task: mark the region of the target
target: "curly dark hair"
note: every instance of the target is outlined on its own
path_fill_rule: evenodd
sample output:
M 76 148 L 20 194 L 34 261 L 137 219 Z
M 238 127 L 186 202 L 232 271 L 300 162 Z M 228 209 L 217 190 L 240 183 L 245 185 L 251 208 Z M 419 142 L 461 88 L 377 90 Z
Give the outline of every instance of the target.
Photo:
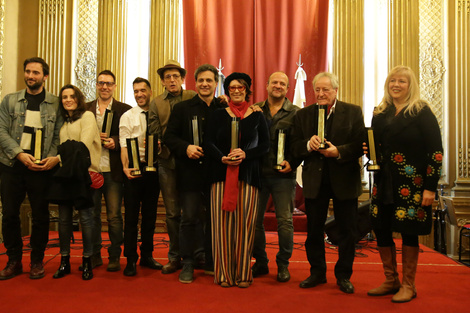
M 73 122 L 81 118 L 86 109 L 85 97 L 79 88 L 73 85 L 69 84 L 67 84 L 61 88 L 59 95 L 60 106 L 60 110 L 61 114 L 65 120 L 69 122 Z M 63 91 L 67 89 L 72 89 L 74 92 L 74 98 L 76 99 L 77 103 L 77 108 L 73 111 L 72 116 L 69 116 L 69 114 L 65 109 L 63 105 L 62 100 Z

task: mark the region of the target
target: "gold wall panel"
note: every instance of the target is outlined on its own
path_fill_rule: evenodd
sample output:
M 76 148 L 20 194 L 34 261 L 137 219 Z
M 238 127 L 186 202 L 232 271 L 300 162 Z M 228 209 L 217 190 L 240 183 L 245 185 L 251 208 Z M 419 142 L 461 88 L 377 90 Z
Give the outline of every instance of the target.
M 62 0 L 41 0 L 39 5 L 38 50 L 38 56 L 43 58 L 48 62 L 50 69 L 49 77 L 46 83 L 48 91 L 54 94 L 59 94 L 60 88 L 64 85 L 66 74 L 66 58 L 67 46 L 66 37 L 68 24 L 66 10 L 66 5 L 68 1 Z
M 469 144 L 470 136 L 470 112 L 468 108 L 470 101 L 470 0 L 457 0 L 449 2 L 449 92 L 449 111 L 450 117 L 455 121 L 449 131 L 453 149 L 456 158 L 455 167 L 456 172 L 455 185 L 452 190 L 456 196 L 464 195 L 468 197 L 470 194 L 470 171 L 469 167 L 470 157 L 470 148 Z
M 160 78 L 157 73 L 157 69 L 163 66 L 168 59 L 178 60 L 180 49 L 178 42 L 179 30 L 179 0 L 169 0 L 165 1 L 153 0 L 151 2 L 150 39 L 150 51 L 149 70 L 148 77 L 153 89 L 154 97 L 160 94 L 164 91 Z
M 418 10 L 419 1 L 411 0 L 391 0 L 389 8 L 389 46 L 390 50 L 389 59 L 389 69 L 390 69 L 398 65 L 405 65 L 411 67 L 416 74 L 419 75 L 419 8 Z
M 338 76 L 339 82 L 338 98 L 344 101 L 358 105 L 363 107 L 364 79 L 364 70 L 363 61 L 364 55 L 363 51 L 364 39 L 364 21 L 363 17 L 364 11 L 364 0 L 334 0 L 334 24 L 333 47 L 333 72 Z
M 128 0 L 103 0 L 99 1 L 98 22 L 98 45 L 97 68 L 98 73 L 105 69 L 110 70 L 116 75 L 116 89 L 113 97 L 120 101 L 124 101 L 125 95 L 125 90 L 124 86 L 126 74 L 127 26 L 127 10 Z

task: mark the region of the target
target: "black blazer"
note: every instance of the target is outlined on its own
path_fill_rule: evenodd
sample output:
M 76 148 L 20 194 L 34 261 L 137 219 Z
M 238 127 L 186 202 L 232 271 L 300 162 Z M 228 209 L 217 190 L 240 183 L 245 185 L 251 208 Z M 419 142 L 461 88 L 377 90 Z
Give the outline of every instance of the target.
M 175 157 L 177 178 L 177 189 L 184 191 L 202 191 L 209 183 L 207 172 L 208 170 L 207 158 L 203 157 L 197 160 L 191 159 L 187 156 L 186 151 L 187 147 L 194 142 L 191 123 L 194 116 L 198 116 L 198 121 L 200 146 L 204 149 L 203 142 L 207 122 L 214 111 L 220 108 L 224 108 L 228 105 L 220 103 L 219 99 L 214 98 L 210 106 L 209 106 L 197 95 L 191 99 L 175 104 L 171 114 L 169 120 L 163 139 L 164 143 Z
M 110 135 L 110 137 L 114 140 L 115 144 L 115 148 L 113 150 L 109 150 L 111 172 L 111 176 L 114 181 L 119 182 L 123 182 L 123 168 L 120 155 L 121 151 L 119 140 L 119 124 L 121 116 L 128 110 L 132 107 L 131 106 L 113 99 L 112 108 L 113 113 L 114 111 Z M 87 110 L 91 111 L 96 117 L 96 108 L 97 100 L 87 103 Z
M 337 101 L 330 131 L 326 136 L 326 139 L 336 146 L 340 154 L 340 158 L 326 158 L 317 151 L 308 152 L 307 147 L 307 143 L 313 135 L 317 134 L 318 114 L 317 105 L 311 105 L 298 111 L 294 119 L 292 141 L 292 151 L 295 157 L 303 159 L 304 163 L 302 171 L 303 187 L 303 191 L 305 198 L 317 198 L 321 186 L 322 178 L 322 171 L 327 170 L 333 191 L 336 197 L 341 200 L 352 199 L 357 198 L 362 192 L 359 158 L 363 155 L 362 144 L 365 139 L 365 128 L 361 109 L 359 106 L 339 101 Z

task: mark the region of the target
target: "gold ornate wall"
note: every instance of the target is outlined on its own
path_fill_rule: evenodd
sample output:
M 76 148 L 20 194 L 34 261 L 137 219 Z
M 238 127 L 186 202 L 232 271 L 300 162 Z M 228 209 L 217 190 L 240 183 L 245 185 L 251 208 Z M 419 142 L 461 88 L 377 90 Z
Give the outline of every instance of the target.
M 421 97 L 429 102 L 437 118 L 442 131 L 445 132 L 445 128 L 443 128 L 444 116 L 444 102 L 445 98 L 444 89 L 444 75 L 446 71 L 443 58 L 445 50 L 445 21 L 443 11 L 444 5 L 444 1 L 440 0 L 427 0 L 419 2 L 419 55 L 420 77 L 420 85 Z
M 177 60 L 180 50 L 178 42 L 179 26 L 179 0 L 170 0 L 164 1 L 152 0 L 151 3 L 150 40 L 150 54 L 149 71 L 148 76 L 155 96 L 161 94 L 164 90 L 162 86 L 160 78 L 157 73 L 156 70 L 164 65 L 168 59 Z
M 363 18 L 364 10 L 364 0 L 358 0 L 347 1 L 341 0 L 334 0 L 334 7 L 333 56 L 333 67 L 332 71 L 338 76 L 340 87 L 338 93 L 338 97 L 343 101 L 363 106 L 364 78 L 363 67 L 364 22 Z
M 78 11 L 75 16 L 77 20 L 76 33 L 77 40 L 75 49 L 76 53 L 75 67 L 74 69 L 76 77 L 76 84 L 82 91 L 86 97 L 87 101 L 91 101 L 95 99 L 96 95 L 97 56 L 98 44 L 98 0 L 77 0 L 77 5 Z

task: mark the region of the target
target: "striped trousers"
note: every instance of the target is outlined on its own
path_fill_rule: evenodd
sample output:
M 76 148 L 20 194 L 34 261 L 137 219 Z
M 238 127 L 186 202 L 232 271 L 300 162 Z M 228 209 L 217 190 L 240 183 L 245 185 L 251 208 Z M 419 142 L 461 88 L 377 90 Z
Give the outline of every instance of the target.
M 213 184 L 211 188 L 211 210 L 212 232 L 212 245 L 214 261 L 214 275 L 215 283 L 219 284 L 223 282 L 227 283 L 231 286 L 238 285 L 239 282 L 252 282 L 251 261 L 254 241 L 256 220 L 258 205 L 258 189 L 243 182 L 238 182 L 239 190 L 236 210 L 232 212 L 222 210 L 222 206 L 225 182 L 218 182 Z

